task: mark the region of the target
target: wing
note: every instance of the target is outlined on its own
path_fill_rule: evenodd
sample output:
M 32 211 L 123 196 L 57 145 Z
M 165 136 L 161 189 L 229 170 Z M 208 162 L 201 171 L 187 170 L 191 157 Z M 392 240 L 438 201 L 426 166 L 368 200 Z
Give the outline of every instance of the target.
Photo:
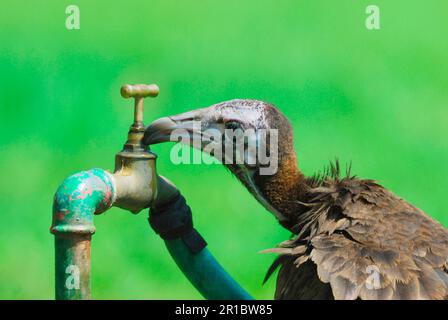
M 317 276 L 322 283 L 330 285 L 334 299 L 448 299 L 448 231 L 424 213 L 373 182 L 364 180 L 348 180 L 331 186 L 321 187 L 316 190 L 312 209 L 305 215 L 309 218 L 303 226 L 302 234 L 307 236 L 283 243 L 281 251 L 291 259 L 289 263 L 283 262 L 279 273 L 276 298 L 287 297 L 284 293 L 298 292 L 295 288 L 294 279 L 300 279 L 299 275 L 291 276 L 290 273 L 310 272 L 308 266 L 304 269 L 305 264 L 311 262 L 315 265 Z
M 307 261 L 297 266 L 294 257 L 285 255 L 279 258 L 278 262 L 281 266 L 277 279 L 275 299 L 280 300 L 328 300 L 333 299 L 332 288 L 328 283 L 324 283 L 318 278 L 316 265 L 311 261 Z

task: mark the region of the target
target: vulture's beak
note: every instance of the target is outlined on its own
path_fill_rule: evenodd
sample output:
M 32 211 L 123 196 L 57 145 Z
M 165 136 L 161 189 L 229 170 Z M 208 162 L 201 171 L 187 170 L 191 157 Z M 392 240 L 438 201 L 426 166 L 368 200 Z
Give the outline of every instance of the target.
M 143 141 L 145 145 L 150 145 L 170 141 L 171 132 L 175 130 L 177 127 L 176 123 L 169 117 L 164 117 L 158 119 L 153 122 L 146 128 L 144 136 Z
M 173 141 L 177 142 L 177 138 L 180 136 L 190 139 L 197 134 L 200 134 L 201 127 L 195 126 L 195 122 L 201 121 L 202 117 L 208 108 L 199 109 L 172 116 L 160 118 L 151 123 L 146 129 L 143 140 L 145 145 L 150 145 L 164 142 Z M 176 138 L 172 140 L 172 134 L 176 131 Z

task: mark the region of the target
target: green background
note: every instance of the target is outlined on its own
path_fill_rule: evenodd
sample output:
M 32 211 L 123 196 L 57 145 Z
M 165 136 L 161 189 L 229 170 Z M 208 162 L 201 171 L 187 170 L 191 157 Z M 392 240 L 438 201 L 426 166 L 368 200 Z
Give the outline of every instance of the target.
M 48 1 L 30 0 L 5 2 L 0 12 L 0 299 L 53 299 L 53 238 L 49 232 L 52 198 L 57 187 L 70 173 L 94 167 L 113 169 L 114 155 L 122 148 L 132 117 L 132 102 L 119 97 L 119 87 L 125 83 L 157 83 L 161 89 L 160 97 L 146 101 L 145 121 L 234 98 L 255 98 L 275 103 L 293 122 L 300 165 L 305 174 L 313 174 L 337 156 L 344 163 L 353 161 L 353 172 L 362 177 L 373 178 L 447 225 L 448 131 L 448 6 L 446 1 L 371 1 L 281 1 L 75 1 Z M 158 170 L 177 184 L 193 209 L 195 224 L 209 243 L 209 248 L 229 272 L 257 298 L 272 298 L 274 289 L 274 280 L 262 287 L 263 277 L 274 256 L 256 253 L 272 246 L 290 236 L 221 165 L 173 165 L 169 159 L 170 144 L 153 147 L 158 156 Z M 146 211 L 135 216 L 115 208 L 95 219 L 97 230 L 92 246 L 93 298 L 133 299 L 200 298 L 171 260 L 162 242 L 148 226 Z M 373 3 L 381 8 L 381 30 L 370 31 L 365 28 L 365 7 Z M 77 4 L 81 11 L 81 29 L 70 31 L 65 28 L 65 7 L 70 4 Z

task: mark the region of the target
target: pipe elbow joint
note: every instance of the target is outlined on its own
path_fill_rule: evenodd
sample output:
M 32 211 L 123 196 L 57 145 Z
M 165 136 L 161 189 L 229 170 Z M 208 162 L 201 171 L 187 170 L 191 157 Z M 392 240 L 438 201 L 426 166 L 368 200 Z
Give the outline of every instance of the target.
M 112 206 L 116 197 L 116 192 L 114 183 L 112 179 L 111 174 L 101 169 L 93 169 L 86 171 L 82 171 L 74 174 L 65 179 L 56 192 L 53 203 L 53 220 L 50 230 L 53 234 L 66 233 L 93 234 L 95 230 L 93 219 L 94 214 L 101 214 Z
M 137 213 L 151 205 L 157 194 L 157 177 L 155 169 L 155 155 L 148 152 L 139 154 L 127 152 L 117 153 L 115 170 L 113 174 L 101 169 L 93 169 L 76 173 L 66 178 L 56 191 L 53 203 L 53 217 L 50 231 L 54 234 L 68 233 L 87 234 L 92 234 L 96 231 L 93 222 L 93 216 L 104 212 L 114 206 Z

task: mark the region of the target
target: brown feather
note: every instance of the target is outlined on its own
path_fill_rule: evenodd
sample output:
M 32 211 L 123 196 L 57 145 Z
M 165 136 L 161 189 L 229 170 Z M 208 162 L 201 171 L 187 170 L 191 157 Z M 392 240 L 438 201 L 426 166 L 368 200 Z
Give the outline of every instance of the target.
M 292 249 L 283 253 L 283 259 L 277 261 L 275 265 L 280 267 L 277 283 L 276 298 L 287 299 L 301 299 L 309 296 L 330 299 L 448 299 L 448 276 L 446 269 L 448 254 L 448 232 L 439 224 L 418 209 L 393 194 L 371 180 L 362 180 L 351 177 L 340 178 L 333 176 L 340 172 L 339 165 L 334 164 L 327 177 L 311 178 L 306 196 L 300 199 L 303 211 L 288 216 L 295 221 L 295 227 L 300 230 L 295 238 L 281 245 Z M 302 274 L 306 272 L 309 279 L 305 280 Z M 324 284 L 330 285 L 331 291 Z

